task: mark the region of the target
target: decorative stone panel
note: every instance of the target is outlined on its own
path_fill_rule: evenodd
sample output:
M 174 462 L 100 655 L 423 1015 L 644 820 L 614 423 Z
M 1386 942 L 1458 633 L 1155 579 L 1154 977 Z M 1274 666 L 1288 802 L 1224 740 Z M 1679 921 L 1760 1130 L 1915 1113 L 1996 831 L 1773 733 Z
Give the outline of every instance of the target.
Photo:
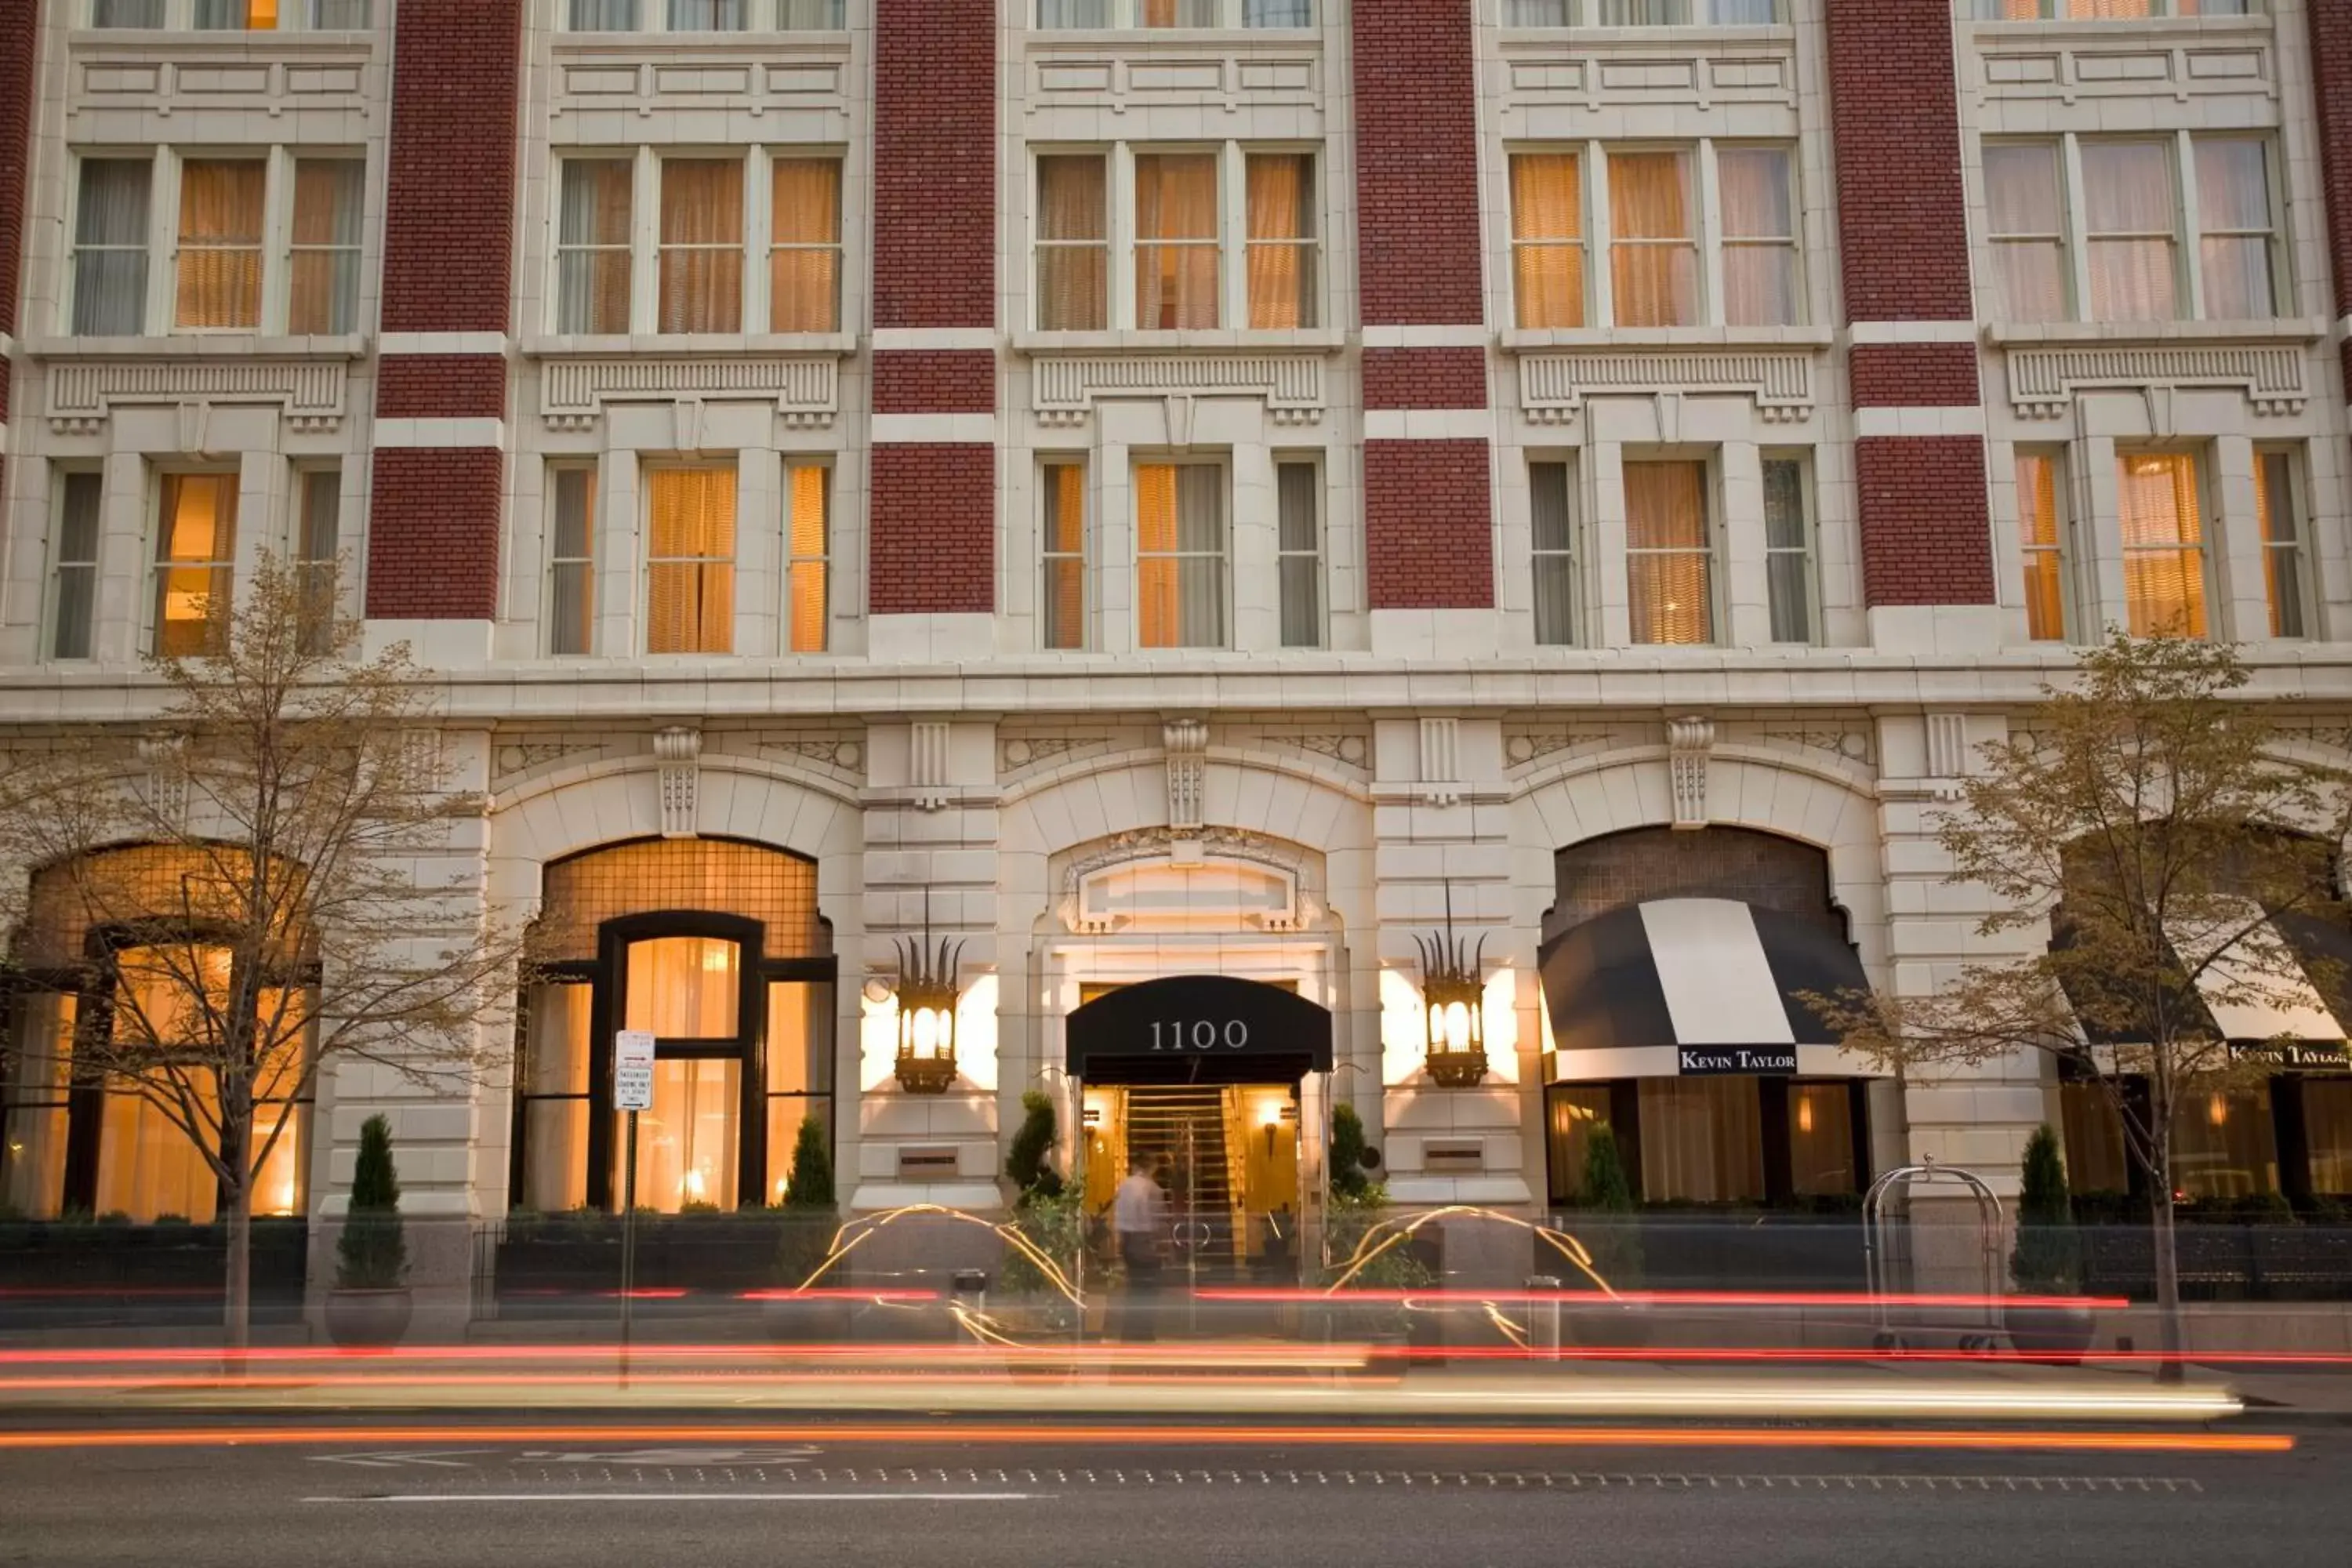
M 1255 396 L 1264 398 L 1270 416 L 1276 425 L 1308 426 L 1321 423 L 1326 405 L 1325 367 L 1321 357 L 1300 355 L 1136 355 L 1115 357 L 1036 357 L 1033 369 L 1034 403 L 1040 422 L 1052 427 L 1083 425 L 1096 402 L 1102 397 L 1145 397 Z
M 210 404 L 278 404 L 292 429 L 302 432 L 332 432 L 343 423 L 350 365 L 342 360 L 205 359 L 53 362 L 47 370 L 48 417 L 53 430 L 61 435 L 96 434 L 116 405 L 177 405 L 200 408 Z M 198 440 L 193 450 L 202 450 L 201 418 L 198 415 Z
M 714 45 L 705 34 L 681 47 L 679 41 L 638 34 L 624 45 L 558 43 L 555 50 L 551 111 L 560 124 L 566 115 L 625 110 L 646 119 L 666 111 L 724 110 L 758 120 L 799 110 L 846 112 L 846 46 L 770 40 Z
M 1799 93 L 1793 33 L 1780 27 L 1773 37 L 1736 43 L 1713 40 L 1701 44 L 1662 47 L 1655 37 L 1614 39 L 1580 29 L 1573 52 L 1555 34 L 1539 43 L 1513 41 L 1505 49 L 1508 108 L 1565 106 L 1599 112 L 1664 105 L 1707 110 L 1728 105 L 1769 105 L 1797 110 Z
M 698 729 L 673 726 L 657 731 L 655 737 L 661 830 L 665 838 L 696 837 L 698 809 L 698 780 L 702 737 Z
M 2299 346 L 2234 344 L 2085 344 L 2077 346 L 2011 347 L 2006 354 L 2011 403 L 2019 417 L 2053 419 L 2069 413 L 2075 395 L 2084 390 L 2175 386 L 2233 386 L 2243 389 L 2256 414 L 2279 417 L 2302 414 L 2308 400 L 2305 352 Z
M 257 110 L 272 119 L 289 113 L 330 110 L 367 118 L 373 114 L 364 88 L 373 50 L 369 42 L 350 37 L 256 33 L 195 42 L 146 40 L 131 49 L 114 37 L 79 45 L 73 51 L 70 78 L 72 118 L 129 110 L 169 123 L 173 115 L 223 109 Z
M 790 427 L 829 428 L 839 413 L 837 357 L 814 354 L 805 356 L 736 358 L 604 358 L 546 361 L 541 369 L 541 414 L 551 429 L 581 431 L 593 427 L 608 403 L 665 402 L 698 406 L 701 401 L 772 401 Z
M 1029 63 L 1033 89 L 1026 109 L 1032 120 L 1068 109 L 1126 110 L 1164 105 L 1213 107 L 1234 112 L 1261 105 L 1319 112 L 1323 68 L 1318 44 L 1285 40 L 1263 45 L 1205 48 L 1157 42 L 1143 47 L 1108 51 L 1092 43 L 1078 46 L 1033 40 Z
M 2273 41 L 2267 20 L 2242 26 L 2214 26 L 2210 21 L 2194 32 L 2170 37 L 2152 31 L 2119 35 L 2110 26 L 2072 32 L 2039 26 L 2029 34 L 1979 31 L 1977 91 L 1983 101 L 2042 100 L 2069 106 L 2086 100 L 2157 97 L 2182 103 L 2232 97 L 2274 100 L 2278 95 Z
M 1768 423 L 1800 423 L 1811 417 L 1816 405 L 1817 354 L 1811 351 L 1705 350 L 1699 351 L 1528 353 L 1520 357 L 1521 402 L 1528 421 L 1539 425 L 1567 425 L 1577 420 L 1585 399 L 1592 395 L 1745 393 L 1754 398 L 1760 417 Z
M 1670 784 L 1674 815 L 1673 826 L 1678 829 L 1697 829 L 1709 826 L 1707 801 L 1707 773 L 1709 759 L 1716 739 L 1715 726 L 1707 719 L 1693 715 L 1672 720 L 1667 723 Z

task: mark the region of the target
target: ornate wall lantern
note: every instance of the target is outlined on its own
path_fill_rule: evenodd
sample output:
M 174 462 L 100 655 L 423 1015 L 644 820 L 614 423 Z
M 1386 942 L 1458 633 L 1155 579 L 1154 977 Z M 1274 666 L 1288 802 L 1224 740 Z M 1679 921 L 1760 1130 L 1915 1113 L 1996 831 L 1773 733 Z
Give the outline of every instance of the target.
M 924 1094 L 943 1094 L 957 1079 L 956 1015 L 959 994 L 957 968 L 961 943 L 941 939 L 934 949 L 929 927 L 929 889 L 926 888 L 923 937 L 898 940 L 899 967 L 896 994 L 899 1011 L 895 1077 L 907 1092 Z
M 1466 952 L 1453 929 L 1450 882 L 1445 885 L 1446 912 L 1444 934 L 1414 939 L 1422 952 L 1423 989 L 1427 1022 L 1426 1067 L 1432 1079 L 1445 1087 L 1471 1087 L 1482 1081 L 1488 1070 L 1484 1035 L 1484 984 L 1482 972 L 1485 935 L 1481 934 L 1475 950 Z

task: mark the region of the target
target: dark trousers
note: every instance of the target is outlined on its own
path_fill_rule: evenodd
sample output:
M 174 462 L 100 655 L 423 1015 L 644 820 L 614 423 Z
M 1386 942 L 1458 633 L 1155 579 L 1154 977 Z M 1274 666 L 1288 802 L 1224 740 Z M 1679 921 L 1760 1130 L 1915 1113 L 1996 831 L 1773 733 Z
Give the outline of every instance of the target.
M 1119 1337 L 1130 1341 L 1150 1341 L 1157 1338 L 1156 1306 L 1162 1269 L 1157 1237 L 1150 1233 L 1124 1232 L 1119 1235 L 1120 1252 L 1125 1269 L 1125 1297 Z

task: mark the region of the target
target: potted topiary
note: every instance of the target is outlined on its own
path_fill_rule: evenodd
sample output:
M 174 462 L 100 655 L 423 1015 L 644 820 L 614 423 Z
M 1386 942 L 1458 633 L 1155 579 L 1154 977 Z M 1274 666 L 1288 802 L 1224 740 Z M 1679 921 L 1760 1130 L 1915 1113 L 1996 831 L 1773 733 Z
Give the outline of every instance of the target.
M 786 1184 L 777 1251 L 777 1289 L 768 1295 L 766 1319 L 772 1337 L 781 1341 L 837 1341 L 847 1337 L 849 1302 L 832 1294 L 804 1294 L 804 1286 L 822 1291 L 844 1282 L 829 1272 L 821 1276 L 840 1227 L 829 1142 L 824 1122 L 806 1116 L 798 1130 Z
M 2043 1123 L 2031 1137 L 2024 1152 L 2015 1242 L 2009 1265 L 2014 1288 L 2021 1296 L 2049 1298 L 2074 1294 L 2081 1288 L 2081 1250 L 2058 1140 L 2051 1126 Z M 2014 1301 L 2006 1304 L 2003 1321 L 2017 1351 L 2072 1364 L 2078 1361 L 2095 1339 L 2095 1321 L 2088 1308 Z
M 1574 1235 L 1591 1258 L 1593 1269 L 1612 1289 L 1622 1294 L 1640 1291 L 1644 1277 L 1644 1249 L 1631 1184 L 1612 1127 L 1598 1122 L 1588 1132 L 1579 1204 L 1580 1216 L 1589 1216 L 1590 1223 L 1575 1225 Z M 1651 1326 L 1643 1307 L 1638 1302 L 1619 1302 L 1612 1309 L 1573 1312 L 1568 1325 L 1581 1343 L 1635 1348 L 1649 1342 Z
M 347 1216 L 337 1244 L 338 1260 L 336 1285 L 327 1295 L 325 1317 L 330 1335 L 339 1346 L 381 1348 L 396 1344 L 405 1333 L 413 1315 L 413 1298 L 405 1284 L 407 1258 L 388 1118 L 379 1113 L 363 1122 Z

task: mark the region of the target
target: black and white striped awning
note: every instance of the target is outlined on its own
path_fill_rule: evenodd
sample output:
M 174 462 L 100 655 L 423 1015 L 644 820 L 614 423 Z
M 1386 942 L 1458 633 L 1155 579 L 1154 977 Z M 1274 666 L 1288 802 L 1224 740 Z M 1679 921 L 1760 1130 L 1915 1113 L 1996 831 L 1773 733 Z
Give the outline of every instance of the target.
M 2348 1068 L 2346 1020 L 2352 1013 L 2346 992 L 2352 980 L 2352 931 L 2329 920 L 2300 912 L 2264 912 L 2249 902 L 2242 920 L 2226 918 L 2216 923 L 2242 932 L 2206 963 L 2212 938 L 2201 942 L 2191 931 L 2167 929 L 2170 944 L 2183 964 L 2198 966 L 2198 1002 L 2213 1034 L 2249 1056 L 2273 1055 L 2283 1067 Z M 2095 1046 L 2137 1044 L 2099 1028 L 2086 1016 L 2082 1019 L 2084 1036 Z
M 1538 962 L 1555 1046 L 1554 1080 L 1675 1076 L 1859 1076 L 1872 1068 L 1839 1047 L 1837 1035 L 1799 997 L 1863 991 L 1868 984 L 1853 948 L 1818 924 L 1732 900 L 1682 898 L 1623 907 L 1568 930 L 1544 946 Z

